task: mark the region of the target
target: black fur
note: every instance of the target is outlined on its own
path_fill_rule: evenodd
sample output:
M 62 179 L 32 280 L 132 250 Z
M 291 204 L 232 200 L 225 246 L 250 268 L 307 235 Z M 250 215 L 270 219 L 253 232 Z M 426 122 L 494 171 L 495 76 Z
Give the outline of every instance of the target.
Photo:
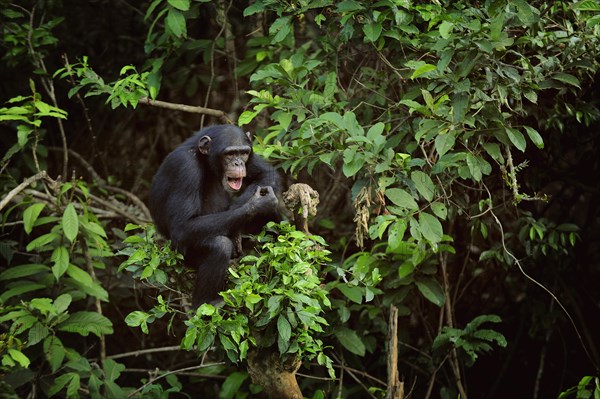
M 246 164 L 246 176 L 237 196 L 228 193 L 223 186 L 223 166 L 220 158 L 227 147 L 248 145 L 251 151 L 251 141 L 241 129 L 230 125 L 219 125 L 204 129 L 188 139 L 167 156 L 154 177 L 150 192 L 150 210 L 158 230 L 171 241 L 183 253 L 185 264 L 197 270 L 197 279 L 193 295 L 193 306 L 217 299 L 219 291 L 224 290 L 227 270 L 232 257 L 239 256 L 240 233 L 259 231 L 268 220 L 279 220 L 277 199 L 280 189 L 280 181 L 274 168 L 261 158 L 251 152 Z M 209 152 L 205 155 L 198 150 L 199 139 L 205 135 L 211 137 Z M 267 195 L 261 193 L 259 187 L 273 187 Z

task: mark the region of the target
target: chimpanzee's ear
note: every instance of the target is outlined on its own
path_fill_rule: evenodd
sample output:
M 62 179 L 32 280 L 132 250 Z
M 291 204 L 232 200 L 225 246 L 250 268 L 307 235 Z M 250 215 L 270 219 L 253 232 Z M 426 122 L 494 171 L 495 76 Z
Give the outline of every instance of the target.
M 251 142 L 252 140 L 251 134 L 248 130 L 248 132 L 246 132 L 246 135 Z
M 212 139 L 208 136 L 205 135 L 200 138 L 198 142 L 198 149 L 201 154 L 207 155 L 209 151 Z

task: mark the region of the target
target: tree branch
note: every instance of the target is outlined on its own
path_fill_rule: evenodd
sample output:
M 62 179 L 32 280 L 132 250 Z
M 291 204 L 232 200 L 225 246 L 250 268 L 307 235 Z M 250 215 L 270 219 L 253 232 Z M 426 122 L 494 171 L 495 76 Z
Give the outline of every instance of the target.
M 28 178 L 8 193 L 0 202 L 0 211 L 17 195 L 26 188 L 30 185 L 37 181 L 44 179 L 49 179 L 48 175 L 47 175 L 46 171 L 40 171 L 40 172 Z
M 198 106 L 192 106 L 183 104 L 171 103 L 157 100 L 153 100 L 146 97 L 144 97 L 139 100 L 139 103 L 158 107 L 167 109 L 207 115 L 219 118 L 223 123 L 228 124 L 235 124 L 227 115 L 224 111 L 209 108 Z

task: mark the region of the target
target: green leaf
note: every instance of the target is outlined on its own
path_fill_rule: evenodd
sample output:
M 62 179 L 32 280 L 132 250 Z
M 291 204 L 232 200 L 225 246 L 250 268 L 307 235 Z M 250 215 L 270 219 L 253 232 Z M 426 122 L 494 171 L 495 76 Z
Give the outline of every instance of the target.
M 413 80 L 429 72 L 436 70 L 438 68 L 434 65 L 426 63 L 416 68 L 410 78 Z M 427 94 L 429 94 L 428 91 Z M 424 96 L 425 98 L 425 93 Z
M 423 236 L 433 244 L 435 244 L 441 241 L 443 234 L 443 229 L 441 224 L 438 219 L 434 216 L 430 214 L 422 211 L 419 215 L 419 228 Z
M 522 133 L 516 129 L 512 128 L 506 128 L 505 130 L 510 140 L 515 146 L 518 149 L 523 152 L 525 152 L 524 151 L 526 147 L 526 142 L 524 137 Z
M 459 123 L 463 122 L 466 114 L 469 108 L 469 97 L 467 93 L 458 93 L 453 97 L 452 102 L 452 106 L 453 120 Z
M 54 262 L 54 266 L 52 266 L 52 271 L 54 275 L 56 280 L 58 281 L 62 275 L 66 272 L 69 266 L 69 254 L 65 246 L 62 246 L 55 248 L 51 256 L 51 260 Z
M 351 177 L 355 175 L 364 166 L 365 162 L 365 158 L 363 154 L 355 152 L 357 147 L 353 146 L 345 149 L 343 154 L 344 158 L 343 172 L 346 177 Z
M 354 302 L 358 304 L 362 304 L 362 290 L 360 287 L 354 286 L 350 286 L 342 282 L 335 286 L 349 299 Z
M 437 134 L 435 141 L 435 148 L 440 157 L 447 153 L 454 146 L 455 142 L 455 137 L 451 134 Z
M 190 7 L 190 0 L 168 0 L 169 5 L 170 5 L 175 8 L 182 11 L 188 11 Z
M 293 24 L 292 19 L 291 21 L 292 16 L 284 16 L 286 17 L 281 17 L 275 20 L 271 25 L 269 29 L 269 34 L 273 36 L 272 42 L 273 44 L 278 43 L 282 41 L 290 34 Z
M 367 133 L 367 138 L 372 141 L 375 141 L 377 138 L 382 136 L 382 133 L 385 127 L 385 124 L 381 122 L 378 122 L 369 129 Z
M 5 303 L 9 299 L 13 297 L 21 295 L 25 293 L 37 290 L 46 288 L 46 285 L 34 283 L 24 282 L 13 286 L 9 289 L 5 289 L 0 296 L 0 303 Z
M 403 241 L 404 234 L 407 228 L 407 222 L 403 219 L 399 219 L 388 229 L 388 245 L 390 250 L 394 251 L 399 248 Z
M 431 201 L 435 193 L 435 187 L 433 182 L 429 176 L 425 173 L 421 171 L 415 171 L 411 173 L 411 179 L 414 183 L 417 190 L 427 201 Z
M 449 38 L 450 34 L 451 31 L 454 26 L 454 23 L 448 21 L 444 21 L 439 25 L 438 29 L 442 38 L 447 39 Z
M 77 374 L 73 373 L 71 380 L 68 385 L 67 388 L 66 394 L 67 398 L 74 398 L 78 397 L 78 392 L 80 388 L 80 378 L 79 374 Z
M 113 381 L 117 380 L 125 369 L 126 366 L 111 359 L 106 359 L 104 362 L 104 368 L 106 379 L 106 381 Z
M 289 346 L 289 342 L 291 337 L 291 325 L 287 319 L 284 315 L 280 314 L 277 320 L 278 338 L 278 345 L 280 354 L 286 353 Z
M 51 269 L 47 265 L 39 264 L 27 264 L 25 265 L 13 266 L 0 273 L 0 281 L 7 280 L 15 279 L 30 276 L 42 272 L 47 272 Z
M 248 377 L 248 373 L 244 372 L 234 372 L 228 376 L 224 382 L 219 393 L 219 399 L 231 399 L 235 398 L 243 383 Z
M 495 160 L 501 164 L 505 163 L 504 162 L 504 159 L 501 153 L 500 146 L 496 143 L 484 143 L 483 146 L 487 153 Z
M 35 345 L 45 339 L 49 334 L 49 329 L 40 322 L 36 322 L 29 330 L 28 335 L 28 339 L 27 346 L 30 347 Z
M 175 9 L 170 9 L 165 20 L 167 26 L 170 32 L 175 36 L 179 38 L 183 38 L 187 36 L 186 20 L 183 14 Z
M 365 345 L 355 331 L 345 327 L 339 327 L 334 333 L 336 337 L 343 347 L 349 351 L 359 356 L 364 356 L 366 351 Z
M 100 337 L 101 335 L 114 333 L 111 321 L 106 317 L 95 312 L 81 311 L 73 314 L 65 321 L 58 325 L 58 330 L 77 333 L 83 336 L 86 336 L 92 333 Z
M 54 379 L 54 383 L 52 385 L 49 389 L 48 394 L 50 397 L 55 395 L 63 389 L 66 385 L 69 382 L 73 379 L 76 374 L 72 372 L 71 373 L 67 373 L 59 376 Z
M 34 225 L 45 205 L 44 203 L 35 203 L 27 208 L 24 212 L 23 215 L 24 229 L 27 234 L 30 234 Z
M 539 17 L 534 12 L 535 9 L 524 0 L 512 0 L 517 8 L 517 17 L 526 25 L 530 25 L 536 22 Z
M 131 327 L 137 327 L 146 322 L 150 316 L 148 313 L 140 311 L 133 311 L 127 315 L 125 319 L 126 324 Z
M 356 11 L 364 9 L 364 7 L 361 3 L 356 1 L 357 0 L 343 0 L 337 4 L 337 11 L 340 13 L 346 13 L 354 11 Z
M 9 350 L 8 348 L 8 353 L 12 359 L 18 363 L 21 367 L 26 368 L 30 365 L 30 361 L 27 356 L 26 356 L 21 352 L 15 349 L 10 348 Z
M 385 194 L 395 205 L 406 208 L 410 210 L 417 210 L 419 209 L 418 205 L 414 199 L 409 193 L 402 189 L 396 188 L 386 189 Z
M 539 148 L 542 149 L 544 148 L 544 144 L 543 139 L 539 133 L 538 131 L 533 128 L 528 126 L 523 126 L 532 142 Z
M 44 353 L 53 373 L 57 371 L 62 364 L 66 353 L 65 349 L 62 343 L 58 337 L 54 336 L 48 336 L 44 341 L 43 345 Z
M 69 276 L 78 282 L 82 285 L 86 287 L 91 287 L 93 284 L 93 280 L 89 273 L 76 266 L 70 263 L 66 271 Z
M 572 8 L 577 10 L 586 11 L 591 11 L 600 12 L 600 4 L 595 0 L 584 0 L 576 3 L 572 5 Z
M 26 250 L 29 252 L 33 251 L 34 249 L 38 249 L 43 247 L 50 243 L 59 238 L 59 234 L 52 232 L 43 235 L 33 240 L 26 246 Z
M 382 31 L 382 27 L 381 23 L 377 22 L 373 22 L 363 25 L 363 31 L 368 41 L 373 42 L 377 41 L 377 40 L 380 36 Z
M 473 155 L 471 153 L 467 153 L 466 160 L 469 171 L 474 180 L 479 182 L 482 178 L 482 171 L 481 171 L 478 159 Z
M 63 214 L 62 219 L 62 226 L 65 237 L 71 242 L 73 242 L 77 236 L 79 228 L 78 216 L 73 204 L 69 203 L 66 207 Z
M 54 310 L 59 314 L 65 312 L 68 308 L 72 301 L 72 296 L 68 294 L 62 294 L 54 300 Z
M 444 304 L 445 300 L 444 294 L 442 289 L 439 284 L 435 279 L 425 279 L 427 280 L 415 281 L 416 285 L 421 294 L 428 300 L 434 304 L 440 307 Z
M 435 202 L 431 204 L 432 212 L 439 218 L 443 220 L 445 220 L 447 216 L 447 208 L 445 204 L 437 202 Z
M 574 86 L 581 89 L 579 80 L 574 76 L 570 74 L 566 73 L 558 73 L 554 75 L 553 74 L 552 78 L 561 82 Z

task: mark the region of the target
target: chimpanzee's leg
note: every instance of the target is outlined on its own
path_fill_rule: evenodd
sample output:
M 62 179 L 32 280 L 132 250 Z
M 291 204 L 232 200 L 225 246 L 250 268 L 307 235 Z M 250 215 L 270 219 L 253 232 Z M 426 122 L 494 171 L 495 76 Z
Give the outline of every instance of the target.
M 192 304 L 195 308 L 202 304 L 217 300 L 219 299 L 218 293 L 224 290 L 226 284 L 227 270 L 231 261 L 234 249 L 234 245 L 228 237 L 224 236 L 216 236 L 203 241 L 201 248 L 192 252 L 187 256 L 193 256 L 197 259 L 186 259 L 186 263 L 198 265 L 197 270 L 196 282 L 192 299 Z

